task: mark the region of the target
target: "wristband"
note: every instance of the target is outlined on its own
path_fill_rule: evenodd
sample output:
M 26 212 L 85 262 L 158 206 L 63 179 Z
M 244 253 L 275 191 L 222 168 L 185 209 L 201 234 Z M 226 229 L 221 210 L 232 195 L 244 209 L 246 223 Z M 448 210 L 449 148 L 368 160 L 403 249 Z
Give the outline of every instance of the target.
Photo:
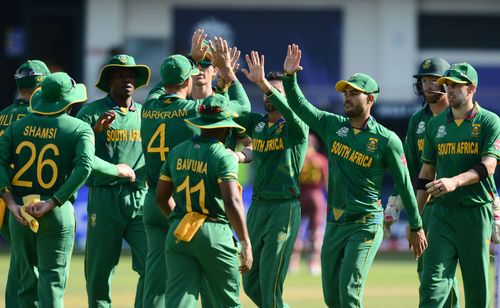
M 433 181 L 426 179 L 422 178 L 418 178 L 416 187 L 418 191 L 419 190 L 424 190 L 428 189 L 426 187 L 426 185 L 429 183 Z
M 488 172 L 487 167 L 483 164 L 485 163 L 480 162 L 472 167 L 471 169 L 476 171 L 477 172 L 479 176 L 479 180 L 481 181 L 488 177 Z

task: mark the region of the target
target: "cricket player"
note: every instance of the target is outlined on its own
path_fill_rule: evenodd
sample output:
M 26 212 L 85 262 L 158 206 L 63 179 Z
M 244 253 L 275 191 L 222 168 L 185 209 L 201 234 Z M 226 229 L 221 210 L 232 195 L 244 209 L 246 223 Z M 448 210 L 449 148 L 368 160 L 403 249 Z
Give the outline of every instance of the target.
M 247 219 L 254 260 L 254 265 L 248 274 L 243 276 L 243 284 L 245 292 L 258 307 L 281 307 L 286 306 L 282 300 L 283 285 L 288 269 L 291 254 L 300 226 L 300 192 L 299 175 L 304 162 L 307 149 L 308 127 L 303 121 L 292 112 L 283 95 L 284 91 L 281 79 L 281 74 L 271 72 L 265 79 L 264 66 L 264 56 L 260 57 L 257 52 L 252 51 L 251 55 L 246 55 L 247 69 L 242 70 L 248 79 L 257 85 L 264 94 L 264 104 L 267 114 L 261 117 L 257 125 L 248 133 L 252 139 L 254 176 L 252 200 Z
M 420 290 L 420 307 L 443 307 L 452 287 L 458 262 L 463 276 L 466 307 L 486 307 L 490 306 L 488 279 L 490 238 L 492 232 L 493 214 L 492 209 L 496 188 L 493 177 L 497 163 L 500 158 L 500 120 L 497 115 L 481 107 L 474 99 L 478 84 L 478 76 L 476 71 L 469 63 L 459 63 L 451 66 L 437 82 L 438 85 L 445 85 L 450 107 L 430 120 L 426 125 L 424 146 L 422 156 L 423 164 L 417 184 L 417 197 L 420 207 L 427 207 L 429 196 L 433 198 L 431 217 L 427 227 L 429 246 L 424 256 Z
M 29 99 L 35 90 L 40 87 L 43 80 L 50 72 L 45 63 L 39 60 L 28 60 L 19 67 L 15 73 L 14 77 L 18 91 L 18 98 L 9 106 L 0 111 L 0 137 L 4 134 L 6 129 L 16 121 L 28 114 Z M 15 271 L 14 258 L 14 254 L 11 252 L 8 275 L 5 290 L 5 303 L 6 307 L 17 307 L 17 292 L 19 288 L 17 275 Z M 8 245 L 11 245 L 11 238 L 8 224 L 10 211 L 8 211 L 3 199 L 0 199 L 0 234 L 6 241 Z
M 96 156 L 112 164 L 125 163 L 132 167 L 136 175 L 135 182 L 115 177 L 95 175 L 89 178 L 88 219 L 85 265 L 86 284 L 89 307 L 111 307 L 111 284 L 114 272 L 120 257 L 123 238 L 127 241 L 132 251 L 132 268 L 139 274 L 134 307 L 142 307 L 147 248 L 147 243 L 143 220 L 143 203 L 146 192 L 145 165 L 140 134 L 142 105 L 133 100 L 132 95 L 137 88 L 147 85 L 150 75 L 150 69 L 144 65 L 137 65 L 133 57 L 124 54 L 113 56 L 101 71 L 96 87 L 109 94 L 98 100 L 85 104 L 76 116 L 89 124 L 93 129 L 96 141 Z
M 422 97 L 424 101 L 424 106 L 414 114 L 410 118 L 404 145 L 405 154 L 411 179 L 416 180 L 423 163 L 421 156 L 423 149 L 424 139 L 426 126 L 429 120 L 440 113 L 448 107 L 448 99 L 443 85 L 438 85 L 437 81 L 451 65 L 445 60 L 438 57 L 431 57 L 423 61 L 419 67 L 418 73 L 412 76 L 417 79 L 414 85 L 414 90 L 415 94 Z M 394 187 L 385 210 L 385 237 L 390 236 L 390 226 L 398 220 L 400 212 L 403 207 L 401 198 L 398 194 L 396 186 Z M 444 307 L 458 307 L 458 283 L 455 277 L 450 294 Z M 430 200 L 423 209 L 419 209 L 422 219 L 424 232 L 427 233 L 427 227 L 431 216 L 432 200 Z M 417 270 L 420 280 L 422 273 L 422 264 L 425 253 L 418 260 Z
M 176 146 L 169 154 L 161 172 L 156 194 L 158 203 L 164 213 L 168 216 L 172 223 L 166 239 L 166 258 L 168 275 L 166 289 L 166 307 L 198 308 L 198 300 L 203 277 L 208 284 L 213 297 L 212 307 L 240 307 L 239 295 L 240 283 L 240 273 L 246 273 L 252 267 L 252 250 L 245 220 L 244 209 L 238 182 L 238 163 L 234 156 L 228 152 L 223 143 L 230 127 L 243 132 L 244 128 L 233 121 L 232 117 L 235 113 L 231 108 L 228 98 L 218 94 L 206 97 L 198 111 L 198 117 L 185 120 L 188 124 L 201 129 L 201 134 Z M 241 245 L 241 265 L 238 264 L 238 245 L 233 238 L 232 225 Z M 170 215 L 172 208 L 168 206 L 168 200 L 173 195 L 175 207 Z
M 71 254 L 75 231 L 75 221 L 72 203 L 75 198 L 75 193 L 88 177 L 92 169 L 94 157 L 94 137 L 91 129 L 86 123 L 71 116 L 66 113 L 70 106 L 87 99 L 85 86 L 77 83 L 66 74 L 61 72 L 48 75 L 30 99 L 30 114 L 12 124 L 0 140 L 0 190 L 11 213 L 9 224 L 10 233 L 15 235 L 12 240 L 16 271 L 19 276 L 19 288 L 16 299 L 19 307 L 63 307 L 63 295 L 67 281 Z M 37 234 L 27 227 L 28 223 L 22 215 L 23 210 L 37 220 Z M 12 172 L 10 164 L 15 165 Z
M 162 80 L 160 85 L 151 90 L 142 111 L 141 135 L 143 140 L 143 151 L 145 156 L 148 187 L 144 209 L 144 221 L 147 234 L 148 245 L 147 268 L 145 287 L 144 307 L 165 307 L 165 295 L 166 271 L 165 264 L 165 240 L 168 230 L 168 222 L 156 204 L 156 188 L 161 167 L 165 161 L 171 149 L 178 144 L 191 138 L 194 131 L 183 120 L 194 117 L 203 100 L 199 99 L 189 99 L 193 83 L 192 76 L 199 74 L 198 67 L 183 55 L 173 55 L 166 58 L 162 64 L 160 72 Z M 241 84 L 238 80 L 232 68 L 231 57 L 226 41 L 216 38 L 215 45 L 212 49 L 211 64 L 217 68 L 220 75 L 229 85 L 227 91 L 232 109 L 239 114 L 244 114 L 250 111 L 250 102 Z M 205 36 L 202 30 L 197 30 L 193 35 L 193 45 L 191 51 L 191 56 L 195 62 L 203 59 L 209 46 L 202 47 Z
M 378 96 L 379 88 L 375 80 L 366 74 L 356 73 L 347 80 L 336 82 L 335 89 L 344 94 L 344 107 L 347 117 L 322 111 L 313 106 L 303 95 L 297 83 L 296 74 L 300 69 L 301 51 L 296 44 L 289 46 L 284 65 L 286 74 L 283 80 L 287 100 L 293 111 L 321 137 L 329 150 L 328 157 L 329 165 L 327 224 L 322 247 L 321 258 L 323 293 L 326 305 L 330 307 L 362 307 L 363 290 L 367 275 L 383 237 L 383 216 L 381 202 L 381 187 L 386 168 L 390 170 L 409 216 L 410 231 L 409 242 L 417 258 L 421 255 L 427 244 L 411 183 L 401 142 L 395 133 L 378 124 L 369 113 Z

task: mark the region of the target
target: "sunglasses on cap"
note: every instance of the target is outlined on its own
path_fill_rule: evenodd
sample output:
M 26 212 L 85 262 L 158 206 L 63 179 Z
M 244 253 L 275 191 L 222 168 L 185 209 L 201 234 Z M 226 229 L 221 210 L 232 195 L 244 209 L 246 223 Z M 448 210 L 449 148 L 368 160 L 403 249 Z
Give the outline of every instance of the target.
M 17 79 L 28 77 L 41 76 L 42 76 L 42 74 L 36 72 L 31 69 L 26 68 L 22 68 L 22 69 L 17 70 L 15 74 L 14 73 L 14 78 Z
M 447 77 L 458 78 L 462 80 L 466 81 L 470 84 L 474 84 L 473 83 L 469 78 L 467 75 L 460 71 L 454 70 L 447 70 L 444 75 L 443 77 Z

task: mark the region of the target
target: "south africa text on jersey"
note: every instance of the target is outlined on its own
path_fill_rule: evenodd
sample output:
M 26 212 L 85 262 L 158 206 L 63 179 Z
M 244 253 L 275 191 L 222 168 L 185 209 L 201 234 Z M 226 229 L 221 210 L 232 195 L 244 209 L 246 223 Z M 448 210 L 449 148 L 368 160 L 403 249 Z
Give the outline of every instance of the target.
M 336 155 L 353 163 L 359 166 L 366 168 L 370 168 L 374 159 L 370 156 L 365 154 L 357 151 L 346 145 L 336 141 L 332 141 L 332 145 L 330 150 L 333 155 Z
M 479 152 L 479 146 L 477 142 L 450 142 L 446 143 L 442 143 L 438 144 L 438 156 L 450 155 L 463 154 L 478 154 Z
M 259 152 L 266 152 L 271 151 L 284 150 L 284 144 L 282 138 L 274 138 L 267 140 L 253 139 L 253 150 Z
M 135 141 L 139 142 L 141 141 L 141 137 L 140 130 L 134 130 L 112 129 L 108 129 L 106 132 L 106 141 L 109 142 L 131 141 Z
M 44 139 L 55 139 L 56 137 L 57 132 L 57 128 L 47 128 L 36 126 L 26 126 L 23 131 L 23 135 L 25 136 Z
M 185 109 L 177 109 L 179 110 L 168 111 L 148 110 L 143 110 L 142 114 L 142 118 L 151 119 L 161 119 L 170 118 L 183 117 L 187 117 L 189 112 Z

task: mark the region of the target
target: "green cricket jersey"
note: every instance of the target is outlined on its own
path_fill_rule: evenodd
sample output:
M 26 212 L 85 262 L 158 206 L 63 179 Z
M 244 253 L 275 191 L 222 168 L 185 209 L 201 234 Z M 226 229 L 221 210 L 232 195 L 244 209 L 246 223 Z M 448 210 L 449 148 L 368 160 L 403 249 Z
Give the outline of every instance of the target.
M 234 151 L 236 148 L 238 141 L 240 137 L 250 136 L 248 132 L 254 131 L 255 126 L 259 123 L 263 116 L 260 114 L 251 112 L 246 114 L 232 119 L 241 126 L 245 128 L 245 133 L 239 135 L 235 129 L 230 129 L 230 130 L 226 139 L 225 146 L 230 149 Z
M 62 204 L 68 200 L 72 201 L 76 192 L 88 177 L 92 169 L 94 157 L 94 135 L 91 128 L 82 121 L 63 113 L 55 116 L 43 116 L 35 114 L 29 114 L 12 124 L 5 132 L 4 136 L 0 140 L 0 188 L 10 187 L 15 196 L 24 196 L 30 194 L 39 194 L 44 198 L 53 198 L 58 204 Z M 13 173 L 9 170 L 10 163 L 15 163 Z M 12 180 L 8 174 L 13 174 Z
M 129 108 L 121 108 L 115 104 L 109 96 L 84 105 L 76 116 L 87 123 L 92 127 L 96 124 L 97 120 L 103 113 L 111 110 L 116 113 L 116 117 L 108 129 L 95 134 L 96 146 L 95 156 L 113 164 L 117 164 L 121 163 L 129 165 L 134 171 L 136 175 L 136 180 L 135 184 L 140 188 L 145 187 L 145 166 L 144 157 L 142 152 L 141 125 L 141 120 L 140 116 L 142 107 L 139 103 L 133 102 Z M 110 176 L 93 176 L 89 177 L 88 186 L 112 185 L 129 182 L 129 178 L 118 178 Z
M 213 138 L 208 139 L 200 136 L 196 136 L 191 139 L 181 143 L 177 146 L 169 153 L 168 157 L 161 170 L 160 180 L 171 181 L 175 189 L 173 196 L 176 203 L 176 207 L 171 215 L 172 218 L 177 217 L 182 218 L 185 213 L 193 211 L 205 214 L 219 222 L 229 223 L 224 209 L 224 205 L 219 186 L 219 182 L 234 181 L 238 181 L 238 161 L 226 150 L 225 145 Z
M 197 130 L 187 125 L 183 120 L 187 118 L 195 117 L 198 108 L 204 100 L 200 99 L 194 100 L 181 98 L 173 94 L 164 94 L 164 89 L 159 83 L 150 92 L 143 107 L 142 112 L 141 135 L 143 139 L 143 151 L 145 156 L 147 179 L 149 187 L 156 188 L 160 170 L 170 151 L 177 145 L 182 142 L 191 138 Z M 246 94 L 241 84 L 237 80 L 231 84 L 228 90 L 228 94 L 231 99 L 230 103 L 234 112 L 242 115 L 250 111 L 250 103 Z
M 500 160 L 500 120 L 497 115 L 481 107 L 475 101 L 473 109 L 467 118 L 461 121 L 454 120 L 450 107 L 429 121 L 426 130 L 422 159 L 426 164 L 436 165 L 436 178 L 450 178 L 467 171 L 476 164 L 481 162 L 482 156 L 490 156 Z M 496 191 L 493 175 L 477 183 L 458 188 L 454 191 L 447 193 L 440 197 L 435 198 L 434 204 L 453 206 L 479 206 L 492 203 L 494 197 L 492 192 Z
M 309 128 L 303 121 L 292 112 L 285 99 L 276 89 L 272 89 L 272 95 L 268 97 L 274 106 L 281 114 L 282 118 L 274 123 L 270 123 L 267 116 L 260 116 L 260 120 L 255 115 L 241 119 L 237 118 L 236 121 L 249 122 L 257 123 L 252 129 L 246 132 L 252 138 L 253 152 L 253 168 L 255 173 L 253 187 L 253 200 L 293 199 L 300 196 L 299 174 L 304 162 L 307 149 L 307 141 Z
M 401 141 L 396 134 L 376 122 L 371 116 L 362 130 L 353 129 L 350 125 L 349 118 L 319 110 L 310 103 L 303 95 L 297 83 L 295 75 L 284 77 L 283 82 L 288 103 L 295 113 L 316 132 L 320 135 L 328 149 L 329 172 L 328 189 L 328 219 L 333 222 L 340 221 L 355 221 L 370 213 L 378 214 L 382 212 L 381 200 L 381 192 L 382 182 L 386 168 L 390 170 L 408 214 L 411 228 L 420 228 L 422 224 L 411 182 Z
M 9 106 L 0 111 L 0 136 L 2 136 L 7 128 L 14 122 L 29 114 L 28 108 L 29 106 L 29 100 L 19 98 L 21 99 L 17 99 Z
M 434 116 L 428 104 L 427 104 L 422 108 L 410 117 L 404 144 L 404 150 L 407 162 L 407 165 L 411 180 L 415 180 L 418 176 L 423 164 L 421 157 L 423 149 L 424 139 L 426 126 L 429 120 Z M 394 187 L 391 196 L 397 196 L 398 192 L 396 187 Z

